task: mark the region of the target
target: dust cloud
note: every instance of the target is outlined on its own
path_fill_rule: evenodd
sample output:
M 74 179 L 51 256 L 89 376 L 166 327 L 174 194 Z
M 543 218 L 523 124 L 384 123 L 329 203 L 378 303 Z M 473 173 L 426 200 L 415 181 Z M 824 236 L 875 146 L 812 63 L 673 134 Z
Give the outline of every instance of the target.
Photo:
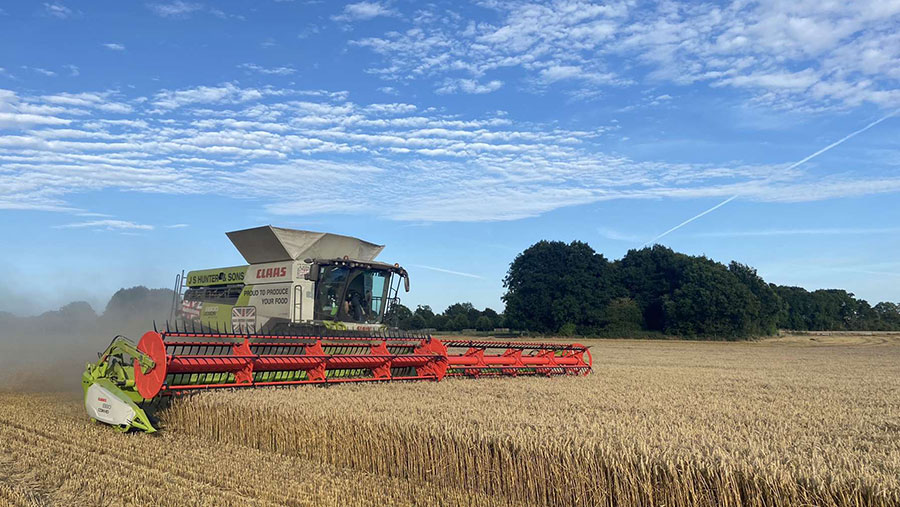
M 174 293 L 169 289 L 148 289 L 144 286 L 118 290 L 99 315 L 87 302 L 72 302 L 55 311 L 50 311 L 36 316 L 24 317 L 0 311 L 0 391 L 41 391 L 71 393 L 74 397 L 81 393 L 81 375 L 87 363 L 96 361 L 98 352 L 102 352 L 116 335 L 127 336 L 136 342 L 144 332 L 152 329 L 154 319 L 158 324 L 168 318 Z

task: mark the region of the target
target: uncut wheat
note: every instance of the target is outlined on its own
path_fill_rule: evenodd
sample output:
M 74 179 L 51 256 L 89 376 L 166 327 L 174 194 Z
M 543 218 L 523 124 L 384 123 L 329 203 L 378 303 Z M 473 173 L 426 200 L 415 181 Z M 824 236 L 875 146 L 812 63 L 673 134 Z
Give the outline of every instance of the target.
M 900 502 L 900 369 L 900 348 L 894 341 L 882 346 L 807 347 L 788 342 L 749 344 L 638 342 L 597 342 L 594 349 L 596 373 L 586 378 L 525 378 L 394 385 L 345 385 L 327 388 L 205 393 L 175 403 L 163 418 L 171 431 L 361 470 L 464 489 L 511 502 L 568 504 L 771 505 L 822 504 L 847 505 L 894 505 Z

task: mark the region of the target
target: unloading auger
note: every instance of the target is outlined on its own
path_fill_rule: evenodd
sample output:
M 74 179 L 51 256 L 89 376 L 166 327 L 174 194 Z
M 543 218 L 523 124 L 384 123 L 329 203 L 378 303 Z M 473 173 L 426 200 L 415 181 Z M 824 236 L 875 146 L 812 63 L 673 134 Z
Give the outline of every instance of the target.
M 575 344 L 458 340 L 442 341 L 427 334 L 407 333 L 384 333 L 378 336 L 359 336 L 352 332 L 338 333 L 326 332 L 316 336 L 223 333 L 175 327 L 164 331 L 148 331 L 136 345 L 122 336 L 117 337 L 95 363 L 88 364 L 82 380 L 85 394 L 85 407 L 90 417 L 125 432 L 133 428 L 149 432 L 157 431 L 142 406 L 164 398 L 208 389 L 289 386 L 308 384 L 335 384 L 352 382 L 439 381 L 446 377 L 587 375 L 591 370 L 592 358 L 587 346 Z

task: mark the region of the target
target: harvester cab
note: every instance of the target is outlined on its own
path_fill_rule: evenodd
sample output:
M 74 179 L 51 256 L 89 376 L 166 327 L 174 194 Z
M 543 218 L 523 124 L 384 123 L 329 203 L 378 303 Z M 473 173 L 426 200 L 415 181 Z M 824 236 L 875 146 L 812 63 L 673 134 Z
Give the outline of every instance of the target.
M 405 332 L 387 328 L 383 321 L 390 305 L 396 304 L 401 283 L 409 291 L 408 273 L 399 266 L 374 261 L 384 247 L 346 236 L 264 226 L 227 234 L 249 265 L 189 272 L 186 277 L 179 277 L 173 306 L 177 319 L 163 328 L 146 332 L 137 344 L 118 335 L 94 363 L 88 363 L 82 378 L 85 408 L 91 418 L 125 431 L 137 429 L 149 432 L 157 431 L 147 409 L 160 407 L 158 401 L 208 389 L 334 384 L 351 382 L 438 381 L 449 375 L 467 377 L 585 375 L 591 372 L 592 360 L 588 347 L 578 344 L 519 342 L 461 339 L 440 340 L 422 332 Z
M 312 327 L 368 332 L 386 329 L 385 316 L 391 306 L 399 301 L 400 286 L 409 291 L 408 273 L 397 264 L 382 263 L 374 260 L 385 247 L 347 236 L 264 226 L 226 233 L 249 265 L 191 271 L 176 278 L 176 296 L 173 302 L 173 317 L 204 329 L 227 330 L 238 333 L 259 332 L 284 333 Z

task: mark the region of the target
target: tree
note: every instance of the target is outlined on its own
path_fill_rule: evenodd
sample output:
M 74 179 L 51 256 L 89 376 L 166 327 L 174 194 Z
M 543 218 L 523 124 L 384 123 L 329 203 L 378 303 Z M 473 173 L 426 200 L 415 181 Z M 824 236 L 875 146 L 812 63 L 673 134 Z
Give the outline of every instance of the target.
M 399 303 L 392 304 L 385 316 L 384 321 L 395 327 L 405 330 L 411 329 L 410 324 L 413 315 L 409 308 Z
M 747 287 L 737 281 L 736 277 L 723 265 L 705 258 L 695 257 L 689 262 L 682 275 L 683 283 L 668 296 L 664 297 L 664 316 L 667 333 L 681 335 L 722 337 L 730 339 L 749 336 L 752 332 L 753 315 L 759 314 L 759 303 Z
M 773 290 L 778 294 L 784 305 L 784 310 L 781 312 L 777 321 L 777 326 L 782 329 L 799 330 L 803 331 L 812 329 L 812 318 L 814 302 L 812 294 L 806 290 L 800 287 L 778 286 L 773 286 Z
M 758 274 L 756 270 L 746 265 L 733 261 L 729 265 L 729 271 L 745 286 L 749 289 L 758 302 L 758 312 L 751 316 L 752 321 L 750 327 L 750 334 L 773 335 L 777 330 L 777 324 L 781 315 L 785 310 L 785 305 L 774 289 L 767 284 Z
M 585 243 L 577 241 L 568 244 L 561 242 L 540 241 L 519 254 L 511 264 L 503 283 L 508 292 L 502 297 L 506 305 L 505 313 L 508 324 L 513 327 L 543 332 L 558 332 L 566 323 L 583 327 L 596 326 L 600 321 L 602 309 L 613 296 L 612 272 L 607 260 Z
M 175 298 L 174 292 L 170 289 L 149 289 L 143 286 L 138 286 L 130 288 L 118 290 L 110 299 L 98 321 L 102 326 L 116 327 L 120 329 L 122 333 L 129 332 L 145 327 L 153 321 L 162 322 L 169 318 Z
M 647 330 L 662 331 L 666 328 L 664 306 L 664 298 L 670 298 L 674 291 L 682 285 L 684 271 L 689 259 L 686 255 L 677 253 L 666 247 L 660 245 L 639 249 L 629 250 L 623 258 L 616 263 L 619 294 L 633 298 L 640 307 Z
M 468 318 L 465 314 L 458 314 L 453 317 L 449 319 L 448 329 L 454 331 L 460 331 L 469 328 L 470 324 Z
M 442 314 L 449 319 L 451 323 L 451 330 L 459 330 L 472 327 L 476 319 L 480 316 L 480 312 L 469 302 L 463 303 L 456 303 L 449 306 Z
M 728 266 L 702 256 L 688 256 L 659 245 L 629 251 L 621 260 L 611 263 L 583 242 L 539 241 L 515 257 L 504 279 L 506 309 L 502 318 L 503 326 L 546 333 L 579 334 L 626 332 L 641 329 L 688 336 L 716 337 L 729 339 L 772 334 L 779 328 L 798 330 L 900 330 L 900 307 L 893 303 L 879 303 L 874 306 L 844 290 L 824 289 L 811 292 L 799 287 L 785 287 L 766 283 L 752 267 L 733 261 Z M 470 324 L 487 314 L 487 309 L 480 314 L 469 305 L 459 304 L 448 308 L 447 316 L 468 315 Z
M 570 323 L 563 324 L 557 332 L 559 335 L 567 337 L 574 336 L 578 330 L 574 323 L 568 322 Z
M 426 322 L 424 318 L 418 313 L 414 313 L 409 323 L 409 328 L 414 330 L 423 329 L 428 327 Z
M 118 290 L 107 304 L 103 316 L 108 319 L 146 319 L 148 315 L 167 315 L 172 307 L 173 299 L 173 292 L 168 289 L 149 289 L 143 286 L 138 286 L 130 288 Z
M 443 313 L 448 316 L 454 316 L 460 314 L 465 314 L 467 315 L 470 311 L 475 309 L 472 303 L 468 302 L 462 303 L 455 303 L 449 306 Z
M 424 320 L 425 324 L 422 328 L 436 327 L 433 322 L 435 315 L 430 306 L 426 305 L 418 305 L 414 313 L 415 315 L 420 317 Z
M 97 318 L 97 316 L 90 304 L 83 301 L 76 301 L 63 306 L 59 310 L 60 315 L 65 319 L 71 322 L 91 321 Z M 171 298 L 171 292 L 167 295 Z
M 851 294 L 844 290 L 836 289 L 821 289 L 812 292 L 812 312 L 810 318 L 810 328 L 814 330 L 850 330 L 857 317 L 858 303 Z
M 491 329 L 498 327 L 502 327 L 502 317 L 494 310 L 488 307 L 483 310 L 482 315 L 490 319 L 491 325 Z
M 475 328 L 480 331 L 488 331 L 492 330 L 494 326 L 492 321 L 488 316 L 482 315 L 477 319 L 475 324 Z
M 642 330 L 644 326 L 643 315 L 636 301 L 629 297 L 621 297 L 613 300 L 604 308 L 602 328 L 603 332 L 620 333 L 624 333 Z
M 451 330 L 448 328 L 449 320 L 446 316 L 442 315 L 436 315 L 431 319 L 430 326 L 438 331 L 442 331 Z
M 877 304 L 872 308 L 872 312 L 874 323 L 873 329 L 884 330 L 900 330 L 900 305 L 888 302 L 882 302 Z

